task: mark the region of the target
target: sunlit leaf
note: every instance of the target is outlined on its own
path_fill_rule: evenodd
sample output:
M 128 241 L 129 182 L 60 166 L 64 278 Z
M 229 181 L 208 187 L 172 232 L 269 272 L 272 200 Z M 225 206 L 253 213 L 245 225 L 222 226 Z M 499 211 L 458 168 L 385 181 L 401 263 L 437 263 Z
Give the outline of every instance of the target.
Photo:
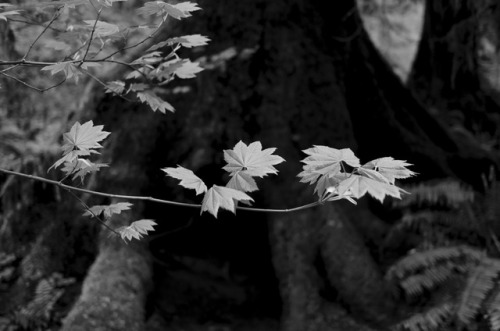
M 129 210 L 132 205 L 131 203 L 125 202 L 121 202 L 119 203 L 108 205 L 99 205 L 93 206 L 89 208 L 91 210 L 86 210 L 83 214 L 83 216 L 87 216 L 94 217 L 94 215 L 98 216 L 102 213 L 105 218 L 108 219 L 114 214 L 119 214 L 123 211 L 125 210 Z
M 207 187 L 203 181 L 190 170 L 180 166 L 177 166 L 177 168 L 173 168 L 169 167 L 161 169 L 163 171 L 169 176 L 177 179 L 181 180 L 180 185 L 188 189 L 194 189 L 197 195 L 201 194 L 207 191 Z
M 174 73 L 177 77 L 184 79 L 194 78 L 198 72 L 200 72 L 204 69 L 200 67 L 198 62 L 192 62 L 189 60 L 183 60 L 180 67 L 175 70 Z
M 190 12 L 196 11 L 201 9 L 194 3 L 189 2 L 185 2 L 174 4 L 170 4 L 163 1 L 152 1 L 150 2 L 146 2 L 143 7 L 139 8 L 138 11 L 141 14 L 148 16 L 152 15 L 161 16 L 165 16 L 167 15 L 179 20 L 187 17 L 191 16 Z
M 275 174 L 278 172 L 273 166 L 286 161 L 281 157 L 273 154 L 277 148 L 268 148 L 262 151 L 262 146 L 260 142 L 254 142 L 248 145 L 248 146 L 241 141 L 239 141 L 232 150 L 224 150 L 224 158 L 227 163 L 228 164 L 222 168 L 234 175 L 237 172 L 243 171 L 250 176 L 263 177 L 269 174 Z
M 107 164 L 98 163 L 94 163 L 85 159 L 77 158 L 72 161 L 64 163 L 64 167 L 61 170 L 67 175 L 73 175 L 73 180 L 79 177 L 82 183 L 86 175 L 95 172 L 99 171 L 103 167 L 108 167 Z
M 216 217 L 220 208 L 231 211 L 233 213 L 235 213 L 235 201 L 253 201 L 253 199 L 245 193 L 241 191 L 230 188 L 213 185 L 205 194 L 202 204 L 201 212 L 207 211 Z
M 89 121 L 81 125 L 78 121 L 73 125 L 69 132 L 63 134 L 63 136 L 65 143 L 62 147 L 64 156 L 75 149 L 91 153 L 97 153 L 95 150 L 103 147 L 98 143 L 106 138 L 110 133 L 102 130 L 104 125 L 93 126 L 93 121 Z
M 205 36 L 198 34 L 193 35 L 189 35 L 178 37 L 170 38 L 162 42 L 156 44 L 149 48 L 146 52 L 148 52 L 156 50 L 166 46 L 170 46 L 176 44 L 180 44 L 184 47 L 188 48 L 207 45 L 210 39 Z
M 254 179 L 245 171 L 238 171 L 232 175 L 230 180 L 227 184 L 226 187 L 227 187 L 244 192 L 252 192 L 258 190 L 258 189 L 257 185 Z
M 327 174 L 331 176 L 335 175 L 341 172 L 344 163 L 352 167 L 359 167 L 360 165 L 359 160 L 350 149 L 336 149 L 325 146 L 315 146 L 305 150 L 303 152 L 310 155 L 301 161 L 304 163 L 303 170 L 305 170 L 298 175 L 302 177 L 301 182 L 308 182 L 313 183 L 318 179 L 320 175 L 325 175 Z
M 147 219 L 144 219 L 133 222 L 130 225 L 126 227 L 122 227 L 116 230 L 124 241 L 130 241 L 133 239 L 137 239 L 137 240 L 141 239 L 143 235 L 147 235 L 148 231 L 154 231 L 153 227 L 158 224 L 152 220 Z
M 106 85 L 105 93 L 114 93 L 120 95 L 124 92 L 125 88 L 125 83 L 122 81 L 111 81 L 110 83 L 109 81 Z
M 401 160 L 396 160 L 391 157 L 385 157 L 373 160 L 365 164 L 362 168 L 373 169 L 377 171 L 386 178 L 393 185 L 396 179 L 402 179 L 410 177 L 415 175 L 416 173 L 406 168 L 407 166 L 411 166 L 411 164 Z
M 137 95 L 140 101 L 149 105 L 153 111 L 159 110 L 160 112 L 165 114 L 167 110 L 171 112 L 175 111 L 174 107 L 171 104 L 157 96 L 153 91 L 149 90 L 148 91 L 138 92 Z
M 339 196 L 342 196 L 346 194 L 352 195 L 352 197 L 359 199 L 367 193 L 376 199 L 382 202 L 386 196 L 391 196 L 400 199 L 401 197 L 401 193 L 405 193 L 405 191 L 394 185 L 381 182 L 365 176 L 355 174 L 351 174 L 348 178 L 339 183 L 336 188 Z

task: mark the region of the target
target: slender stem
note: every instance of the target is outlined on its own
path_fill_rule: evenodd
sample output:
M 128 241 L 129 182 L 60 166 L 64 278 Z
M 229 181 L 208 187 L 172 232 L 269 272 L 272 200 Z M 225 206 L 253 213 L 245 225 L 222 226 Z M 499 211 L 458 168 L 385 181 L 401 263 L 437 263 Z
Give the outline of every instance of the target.
M 41 177 L 8 170 L 0 168 L 0 173 L 3 173 L 30 179 L 46 183 L 60 187 L 66 190 L 87 193 L 92 195 L 129 200 L 136 200 L 149 201 L 164 204 L 183 207 L 200 209 L 202 204 L 186 203 L 179 202 L 143 196 L 137 196 L 113 194 L 80 188 L 79 188 L 64 184 L 60 182 Z M 236 209 L 253 212 L 280 213 L 289 213 L 314 207 L 322 204 L 322 202 L 314 202 L 308 204 L 292 208 L 284 209 L 273 209 L 263 208 L 245 207 L 237 206 Z
M 102 220 L 99 216 L 95 214 L 87 204 L 75 194 L 70 190 L 68 188 L 67 190 L 74 198 L 78 200 L 87 211 L 89 211 L 93 217 L 105 227 L 109 230 L 117 235 L 119 235 L 119 233 L 114 229 L 107 225 L 105 221 Z
M 61 12 L 59 9 L 57 9 L 54 15 L 49 23 L 44 28 L 42 31 L 31 44 L 28 49 L 24 56 L 23 56 L 22 60 L 25 60 L 28 56 L 34 46 L 42 36 L 49 28 L 56 19 L 60 16 Z
M 95 20 L 88 43 L 87 48 L 83 57 L 81 61 L 80 66 L 82 65 L 85 60 L 91 46 L 93 39 L 94 34 L 96 29 L 97 23 L 100 17 L 102 9 L 102 6 L 97 12 L 96 20 Z M 93 5 L 91 1 L 92 7 Z M 95 10 L 95 7 L 94 8 Z

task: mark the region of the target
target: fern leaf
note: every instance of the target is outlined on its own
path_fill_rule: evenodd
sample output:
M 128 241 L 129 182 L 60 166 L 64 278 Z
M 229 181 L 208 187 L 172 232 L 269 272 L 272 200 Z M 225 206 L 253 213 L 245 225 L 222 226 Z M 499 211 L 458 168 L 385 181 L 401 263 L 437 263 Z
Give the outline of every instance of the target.
M 412 275 L 403 280 L 400 285 L 403 288 L 407 295 L 416 296 L 421 294 L 426 289 L 431 289 L 443 283 L 451 277 L 454 272 L 454 264 L 448 263 L 444 265 L 434 266 L 425 270 L 424 272 L 420 274 Z
M 424 312 L 414 315 L 408 319 L 404 321 L 397 324 L 393 329 L 396 330 L 424 331 L 430 331 L 437 330 L 451 317 L 453 310 L 454 306 L 450 303 L 445 303 L 441 305 L 433 307 Z
M 388 270 L 387 275 L 388 278 L 402 278 L 407 274 L 415 273 L 422 269 L 427 268 L 438 263 L 444 262 L 444 261 L 461 257 L 464 257 L 468 260 L 479 260 L 483 254 L 479 250 L 466 246 L 455 246 L 451 247 L 441 247 L 421 252 L 417 252 L 407 256 L 397 262 Z
M 500 331 L 500 290 L 497 288 L 496 294 L 493 297 L 491 301 L 488 305 L 488 318 L 490 325 L 491 330 L 494 331 Z
M 466 325 L 470 323 L 479 311 L 483 304 L 487 296 L 494 287 L 495 285 L 495 280 L 500 272 L 500 261 L 485 257 L 477 267 L 472 272 L 468 278 L 467 285 L 461 296 L 460 304 L 457 309 L 457 316 L 458 320 Z

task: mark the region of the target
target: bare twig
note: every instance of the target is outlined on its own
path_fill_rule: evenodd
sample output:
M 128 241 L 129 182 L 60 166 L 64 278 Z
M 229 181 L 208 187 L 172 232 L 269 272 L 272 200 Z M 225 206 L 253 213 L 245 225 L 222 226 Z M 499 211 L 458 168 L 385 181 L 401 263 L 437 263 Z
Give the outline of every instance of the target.
M 28 56 L 34 46 L 38 41 L 41 37 L 58 17 L 59 17 L 61 13 L 60 8 L 58 8 L 49 23 L 44 28 L 42 31 L 31 44 L 28 49 L 24 56 L 23 56 L 22 60 L 25 60 Z
M 97 12 L 96 18 L 92 29 L 91 34 L 89 38 L 87 48 L 83 57 L 81 60 L 80 66 L 83 64 L 87 56 L 93 40 L 93 38 L 97 24 L 98 20 L 99 20 L 102 9 L 102 6 Z M 92 6 L 94 6 L 92 3 L 91 1 Z

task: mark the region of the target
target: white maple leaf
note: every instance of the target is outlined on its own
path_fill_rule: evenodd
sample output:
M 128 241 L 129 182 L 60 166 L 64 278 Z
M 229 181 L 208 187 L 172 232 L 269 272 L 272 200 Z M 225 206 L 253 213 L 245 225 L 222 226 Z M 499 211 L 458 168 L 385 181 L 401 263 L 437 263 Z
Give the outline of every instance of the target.
M 181 65 L 172 72 L 179 78 L 184 79 L 195 78 L 196 74 L 204 70 L 204 69 L 200 67 L 198 62 L 192 62 L 189 60 L 184 60 L 180 63 Z
M 108 164 L 94 163 L 88 160 L 80 158 L 77 158 L 69 162 L 65 162 L 64 166 L 61 170 L 67 175 L 73 174 L 73 180 L 79 177 L 83 183 L 84 178 L 87 174 L 99 171 L 103 167 L 108 167 Z
M 362 175 L 350 174 L 348 178 L 339 183 L 336 189 L 339 196 L 347 195 L 359 199 L 367 193 L 381 202 L 383 202 L 385 196 L 391 196 L 395 198 L 401 199 L 401 193 L 407 193 L 407 192 L 394 185 L 382 182 Z
M 176 44 L 180 44 L 184 47 L 188 48 L 207 45 L 210 40 L 208 37 L 198 34 L 193 35 L 187 35 L 178 37 L 170 38 L 162 42 L 156 44 L 150 47 L 146 52 L 154 51 L 158 49 Z
M 201 213 L 207 211 L 216 217 L 220 208 L 231 211 L 233 213 L 235 213 L 235 201 L 253 201 L 253 199 L 245 193 L 231 188 L 213 185 L 205 194 L 202 204 Z
M 207 187 L 203 181 L 190 170 L 180 166 L 177 166 L 177 168 L 173 168 L 169 167 L 161 169 L 163 171 L 169 176 L 177 179 L 181 180 L 180 185 L 186 188 L 195 190 L 197 195 L 201 194 L 207 191 Z
M 254 177 L 263 177 L 269 174 L 275 174 L 278 172 L 274 166 L 285 161 L 283 158 L 277 155 L 272 155 L 277 148 L 268 148 L 262 151 L 262 146 L 260 142 L 254 142 L 248 145 L 248 146 L 241 141 L 239 141 L 232 150 L 224 150 L 224 158 L 227 163 L 228 164 L 222 168 L 227 171 L 232 175 L 243 170 L 248 175 Z
M 80 156 L 87 156 L 93 153 L 99 154 L 95 149 L 103 148 L 99 143 L 99 142 L 106 138 L 111 132 L 102 131 L 103 126 L 93 126 L 93 121 L 88 121 L 82 125 L 78 121 L 73 125 L 69 132 L 63 134 L 64 144 L 62 147 L 63 153 L 63 157 L 56 161 L 48 170 L 49 171 L 53 168 L 57 168 L 62 164 L 68 162 L 72 162 Z
M 226 187 L 227 187 L 244 192 L 252 192 L 258 190 L 257 184 L 256 183 L 254 179 L 245 171 L 239 171 L 234 173 L 231 177 L 230 181 L 227 183 Z
M 297 176 L 302 177 L 301 182 L 308 182 L 313 183 L 318 180 L 320 175 L 326 175 L 333 176 L 343 171 L 342 166 L 342 162 L 352 167 L 359 167 L 360 165 L 359 160 L 349 148 L 343 149 L 336 149 L 325 146 L 316 146 L 302 151 L 310 156 L 302 160 L 304 164 L 303 171 Z
M 94 217 L 94 215 L 98 216 L 102 213 L 106 219 L 108 219 L 114 214 L 119 214 L 123 211 L 125 210 L 129 210 L 132 205 L 131 203 L 125 202 L 121 202 L 119 203 L 108 205 L 98 205 L 90 207 L 88 211 L 87 209 L 83 214 L 83 216 L 87 216 Z
M 402 179 L 410 177 L 417 174 L 405 167 L 413 165 L 401 160 L 396 160 L 391 157 L 383 157 L 371 161 L 365 164 L 362 168 L 373 169 L 377 171 L 387 179 L 390 183 L 394 185 L 395 179 Z
M 179 20 L 191 16 L 190 12 L 202 9 L 194 3 L 189 2 L 185 2 L 174 4 L 165 3 L 164 1 L 153 1 L 151 2 L 146 2 L 143 7 L 138 9 L 139 12 L 145 15 L 151 15 L 164 16 L 168 15 Z
M 146 90 L 148 91 L 137 92 L 137 96 L 141 102 L 145 103 L 150 106 L 150 107 L 153 111 L 157 111 L 157 110 L 164 114 L 165 114 L 167 110 L 171 112 L 175 112 L 175 110 L 173 106 L 169 103 L 158 96 L 151 90 Z
M 76 122 L 72 127 L 69 132 L 63 134 L 63 138 L 65 143 L 62 147 L 64 156 L 74 150 L 78 150 L 91 153 L 97 153 L 95 150 L 103 147 L 98 143 L 106 138 L 110 133 L 102 130 L 103 129 L 103 125 L 94 126 L 92 120 L 91 120 L 83 124 Z
M 117 231 L 125 242 L 128 240 L 137 239 L 137 240 L 141 239 L 143 235 L 147 235 L 148 231 L 154 231 L 153 227 L 157 225 L 155 221 L 147 219 L 142 219 L 132 223 L 128 226 L 117 229 Z

